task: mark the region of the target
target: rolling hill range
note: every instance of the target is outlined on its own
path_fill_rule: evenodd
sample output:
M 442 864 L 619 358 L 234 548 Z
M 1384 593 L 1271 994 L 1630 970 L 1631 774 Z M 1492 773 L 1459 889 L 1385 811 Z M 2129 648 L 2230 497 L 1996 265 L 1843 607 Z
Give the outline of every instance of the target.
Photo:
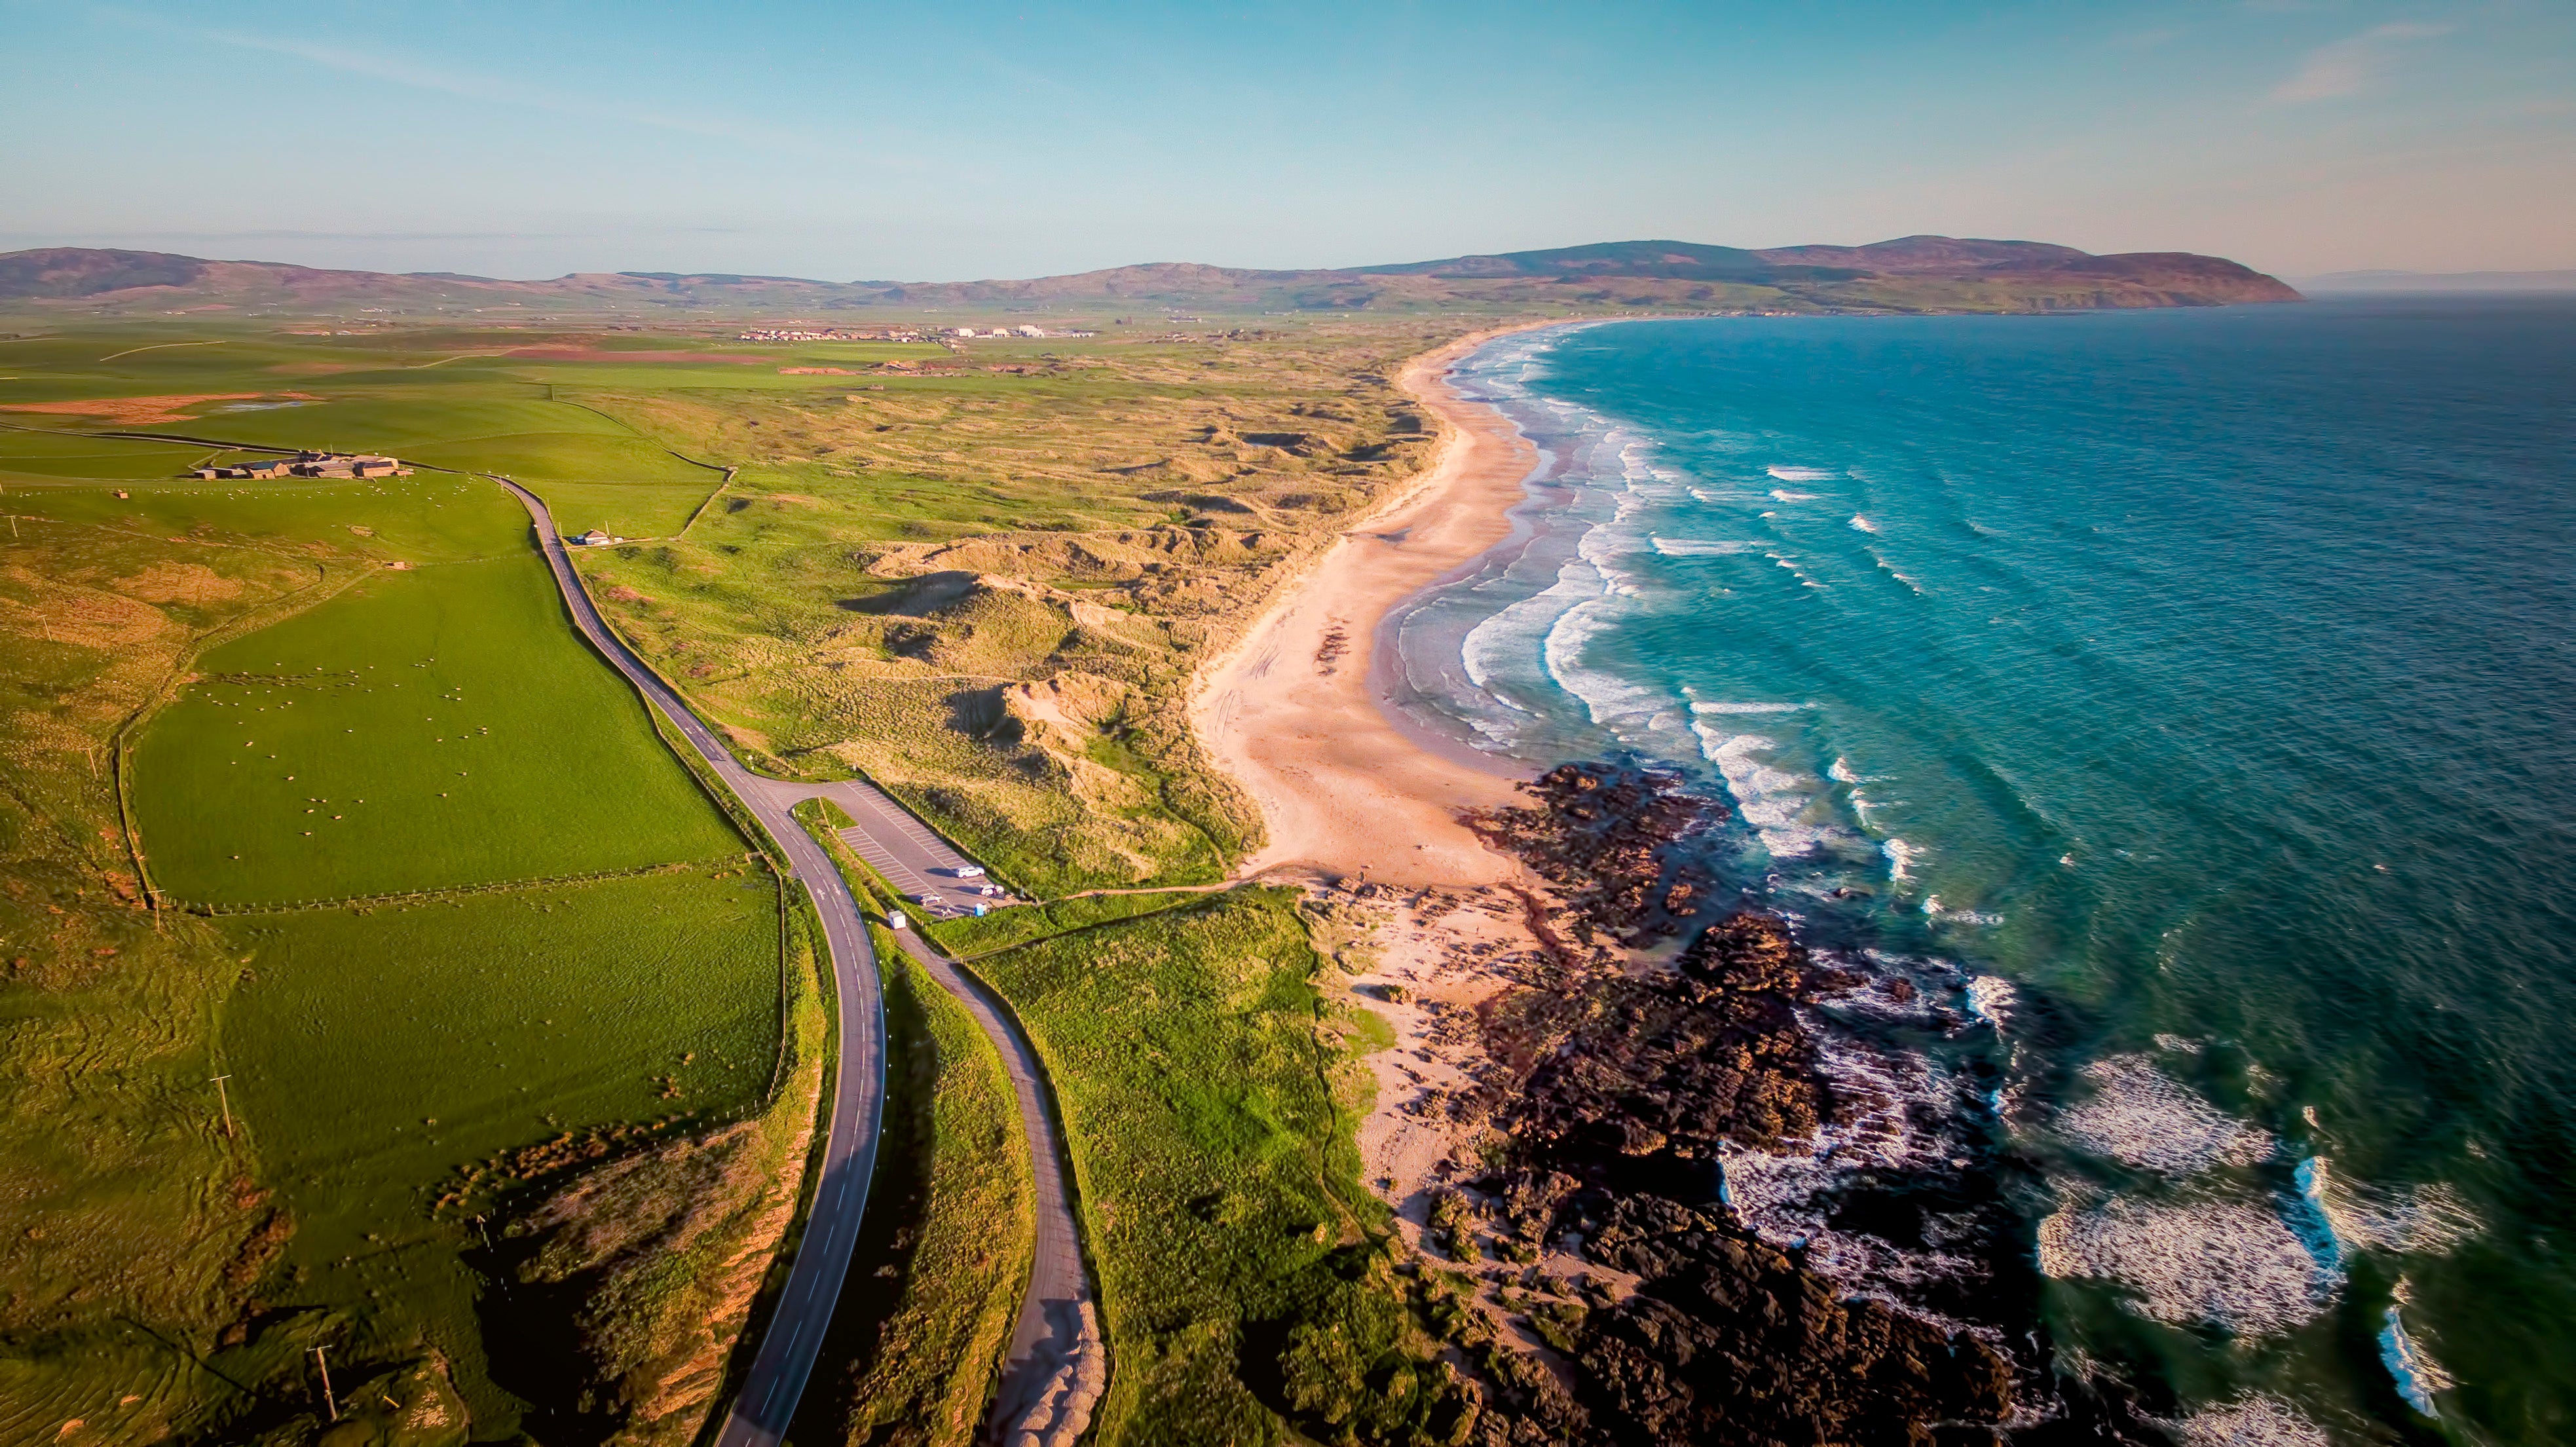
M 2297 301 L 2298 291 L 2230 260 L 2187 253 L 2094 254 L 2044 242 L 1914 236 L 1862 246 L 1807 246 L 1754 250 L 1672 241 L 1634 241 L 1341 269 L 1257 270 L 1159 262 L 1039 279 L 925 283 L 824 281 L 773 276 L 644 272 L 575 273 L 547 280 L 506 280 L 445 273 L 390 274 L 92 248 L 52 248 L 0 254 L 0 304 L 26 310 L 131 313 L 201 310 L 267 314 L 330 313 L 369 307 L 414 314 L 525 309 L 533 313 L 624 311 L 820 312 L 862 308 L 1056 310 L 1134 307 L 1242 311 L 1404 311 L 1458 308 L 1848 311 L 1871 312 L 2030 312 Z

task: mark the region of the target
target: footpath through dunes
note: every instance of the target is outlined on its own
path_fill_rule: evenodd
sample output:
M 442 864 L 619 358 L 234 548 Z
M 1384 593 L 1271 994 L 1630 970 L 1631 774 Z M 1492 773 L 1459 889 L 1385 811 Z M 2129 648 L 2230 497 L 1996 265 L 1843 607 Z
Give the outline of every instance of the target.
M 824 784 L 765 778 L 746 770 L 678 695 L 607 627 L 583 587 L 543 500 L 513 480 L 498 479 L 527 508 L 567 607 L 581 631 L 688 740 L 708 766 L 786 853 L 825 922 L 839 994 L 842 1050 L 820 1184 L 785 1288 L 741 1391 L 716 1438 L 721 1447 L 774 1443 L 783 1437 L 812 1370 L 848 1267 L 881 1134 L 885 1092 L 886 1026 L 875 955 L 860 909 L 837 865 L 790 814 L 808 799 L 830 799 L 857 823 L 842 836 L 865 857 L 883 857 L 917 880 L 956 875 L 969 861 L 892 800 L 860 780 Z M 907 930 L 898 936 L 908 954 L 965 1007 L 1000 1055 L 1013 1091 L 1035 1181 L 1038 1234 L 1027 1287 L 987 1434 L 1008 1440 L 1070 1441 L 1083 1430 L 1106 1368 L 1091 1284 L 1067 1185 L 1061 1127 L 1035 1051 L 999 1000 Z

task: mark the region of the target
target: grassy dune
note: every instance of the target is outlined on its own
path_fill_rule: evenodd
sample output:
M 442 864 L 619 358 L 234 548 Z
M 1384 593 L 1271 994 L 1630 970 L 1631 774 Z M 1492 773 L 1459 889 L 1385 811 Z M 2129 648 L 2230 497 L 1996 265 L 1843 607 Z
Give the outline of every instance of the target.
M 1415 1319 L 1380 1239 L 1384 1208 L 1360 1186 L 1352 1126 L 1365 1089 L 1341 1053 L 1355 1023 L 1339 1019 L 1309 982 L 1319 963 L 1287 891 L 1241 890 L 1194 907 L 1057 937 L 986 957 L 975 967 L 1010 999 L 1029 1029 L 1061 1096 L 1083 1211 L 1099 1267 L 1113 1370 L 1097 1428 L 1102 1443 L 1247 1443 L 1292 1441 L 1295 1433 L 1389 1443 L 1451 1441 L 1468 1409 Z
M 1029 891 L 1220 879 L 1259 826 L 1180 723 L 1187 678 L 1303 560 L 1429 455 L 1431 434 L 1388 377 L 1455 323 L 1303 323 L 1284 331 L 905 347 L 736 343 L 711 328 L 636 335 L 488 328 L 287 329 L 193 319 L 11 340 L 0 385 L 0 511 L 17 519 L 0 593 L 13 793 L 0 802 L 0 933 L 8 943 L 0 1118 L 0 1437 L 51 1437 L 73 1416 L 128 1439 L 221 1430 L 283 1443 L 315 1439 L 298 1353 L 328 1342 L 352 1377 L 501 1433 L 681 1441 L 710 1401 L 807 1138 L 823 1026 L 793 929 L 782 1075 L 776 899 L 765 879 L 696 869 L 347 910 L 202 919 L 140 911 L 112 769 L 119 729 L 158 708 L 131 756 L 135 817 L 156 877 L 176 898 L 234 903 L 442 889 L 738 855 L 743 845 L 653 738 L 640 707 L 563 626 L 516 511 L 470 471 L 508 472 L 553 500 L 561 523 L 638 540 L 581 558 L 610 618 L 767 768 L 874 775 Z M 1118 1441 L 1437 1438 L 1455 1410 L 1369 1233 L 1334 1062 L 1348 1024 L 1318 1016 L 1302 932 L 1276 899 L 1069 901 L 956 928 L 1043 1037 L 1072 1117 L 1119 1365 L 1105 1423 Z M 953 1437 L 975 1416 L 1016 1271 L 989 1222 L 1024 1208 L 997 1074 L 941 998 L 902 981 L 920 1192 L 840 1428 Z M 388 451 L 446 471 L 364 482 L 201 483 L 172 476 L 190 464 L 303 445 Z M 231 1074 L 241 1133 L 221 1134 L 205 1080 Z M 1361 1411 L 1362 1383 L 1401 1381 L 1401 1405 Z
M 1192 669 L 1248 621 L 1279 579 L 1430 453 L 1427 425 L 1387 380 L 1400 361 L 1442 334 L 1422 324 L 1163 341 L 976 343 L 948 374 L 878 378 L 797 392 L 600 389 L 582 400 L 684 453 L 740 466 L 733 484 L 682 538 L 585 555 L 583 565 L 620 630 L 729 725 L 746 754 L 775 768 L 821 776 L 863 769 L 1024 888 L 1042 892 L 1218 879 L 1259 830 L 1249 805 L 1199 757 L 1179 709 Z

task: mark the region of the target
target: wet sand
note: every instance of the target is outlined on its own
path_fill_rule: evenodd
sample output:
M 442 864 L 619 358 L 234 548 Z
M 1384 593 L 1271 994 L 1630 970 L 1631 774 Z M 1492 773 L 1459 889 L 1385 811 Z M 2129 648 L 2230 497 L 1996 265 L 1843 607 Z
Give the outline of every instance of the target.
M 1455 819 L 1461 809 L 1514 802 L 1511 766 L 1423 740 L 1391 719 L 1374 685 L 1379 624 L 1392 608 L 1512 535 L 1511 509 L 1519 500 L 1537 454 L 1496 411 L 1456 397 L 1441 378 L 1450 364 L 1503 331 L 1489 330 L 1414 359 L 1397 380 L 1443 423 L 1443 442 L 1432 468 L 1343 536 L 1204 677 L 1192 703 L 1192 722 L 1218 763 L 1253 795 L 1265 818 L 1270 840 L 1243 873 L 1293 865 L 1404 886 L 1496 884 L 1523 877 L 1519 864 L 1486 848 Z

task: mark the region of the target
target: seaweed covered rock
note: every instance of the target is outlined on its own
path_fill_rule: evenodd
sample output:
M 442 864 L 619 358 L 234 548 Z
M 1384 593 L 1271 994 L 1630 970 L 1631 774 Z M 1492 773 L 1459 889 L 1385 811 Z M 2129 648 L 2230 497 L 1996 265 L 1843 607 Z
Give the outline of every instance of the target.
M 1465 822 L 1492 846 L 1520 858 L 1558 889 L 1580 918 L 1583 930 L 1621 939 L 1668 932 L 1673 917 L 1685 917 L 1704 882 L 1667 876 L 1685 865 L 1669 858 L 1669 847 L 1705 824 L 1714 810 L 1710 802 L 1681 791 L 1672 777 L 1619 766 L 1587 763 L 1562 765 L 1520 787 L 1534 799 L 1533 806 L 1470 811 Z
M 1593 1261 L 1640 1278 L 1637 1292 L 1587 1316 L 1578 1362 L 1580 1396 L 1604 1441 L 1754 1444 L 1930 1443 L 1939 1424 L 2000 1421 L 2010 1407 L 2012 1367 L 1994 1348 L 1868 1300 L 1837 1301 L 1828 1284 L 1778 1251 L 1709 1214 L 1657 1199 L 1631 1197 L 1612 1204 L 1588 1246 Z
M 1693 943 L 1674 972 L 1588 976 L 1562 991 L 1529 990 L 1497 1002 L 1486 1014 L 1487 1044 L 1496 1058 L 1528 1072 L 1508 1102 L 1506 1128 L 1523 1155 L 1533 1162 L 1596 1177 L 1609 1158 L 1663 1155 L 1682 1160 L 1712 1160 L 1726 1143 L 1761 1150 L 1812 1133 L 1831 1112 L 1832 1098 L 1794 1007 L 1822 985 L 1839 986 L 1838 976 L 1816 972 L 1779 920 L 1746 912 L 1711 926 Z

